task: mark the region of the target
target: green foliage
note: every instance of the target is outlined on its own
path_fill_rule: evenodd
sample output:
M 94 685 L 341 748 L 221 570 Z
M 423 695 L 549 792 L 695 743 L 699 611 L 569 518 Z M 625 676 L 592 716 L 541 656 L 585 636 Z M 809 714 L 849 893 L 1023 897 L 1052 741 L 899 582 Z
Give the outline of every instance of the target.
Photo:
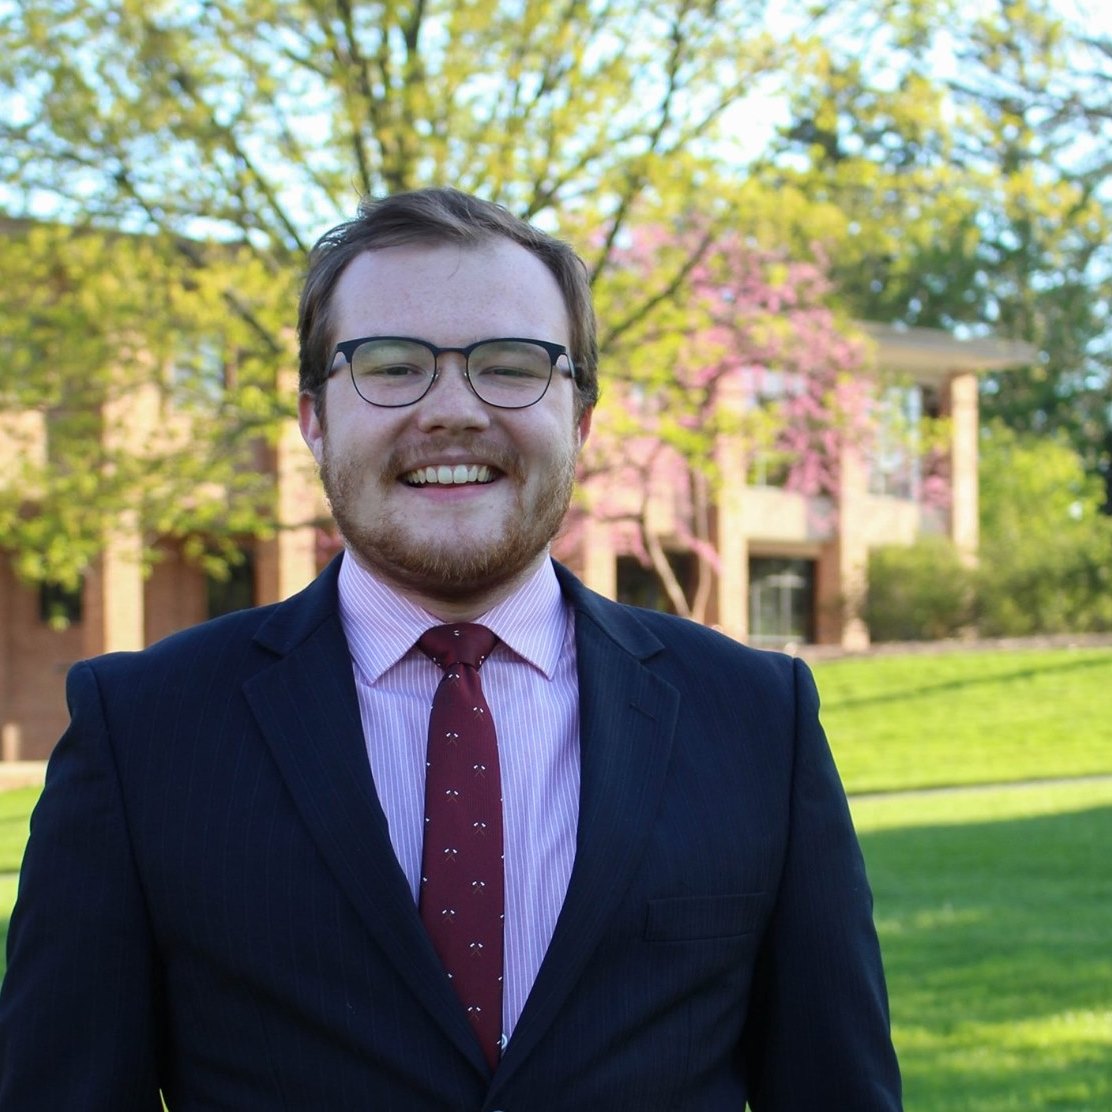
M 440 0 L 379 4 L 266 0 L 186 6 L 119 0 L 79 0 L 60 12 L 54 0 L 27 0 L 6 21 L 0 85 L 18 91 L 12 120 L 0 126 L 10 178 L 84 215 L 93 197 L 97 213 L 124 226 L 169 228 L 192 234 L 200 220 L 219 237 L 249 243 L 269 257 L 299 260 L 319 227 L 349 214 L 355 197 L 443 182 L 504 202 L 517 212 L 591 232 L 601 264 L 632 207 L 644 201 L 681 214 L 715 167 L 707 142 L 723 112 L 778 66 L 791 47 L 765 30 L 762 3 L 748 0 L 708 4 L 614 0 L 606 4 Z
M 955 637 L 968 626 L 971 615 L 971 575 L 952 543 L 946 537 L 926 536 L 909 546 L 891 545 L 871 550 L 868 567 L 868 585 L 863 614 L 873 640 L 877 642 L 931 640 Z
M 1100 513 L 1103 492 L 1100 481 L 1086 474 L 1081 458 L 1061 437 L 1024 438 L 996 423 L 982 435 L 980 469 L 981 511 L 981 547 L 976 589 L 976 620 L 981 633 L 989 636 L 1055 632 L 1112 630 L 1112 519 Z
M 1031 343 L 1043 354 L 1035 365 L 990 375 L 984 410 L 1020 430 L 1064 430 L 1091 472 L 1112 477 L 1112 412 L 1108 405 L 1112 360 L 1108 343 L 1112 246 L 1112 211 L 1109 206 L 1109 38 L 1069 23 L 1062 6 L 1046 0 L 999 0 L 965 7 L 945 0 L 894 4 L 864 0 L 836 6 L 841 31 L 799 53 L 789 121 L 759 166 L 760 180 L 824 203 L 833 214 L 815 230 L 784 207 L 780 234 L 800 243 L 819 237 L 835 262 L 833 277 L 854 314 L 861 318 L 994 334 Z
M 1100 512 L 1104 495 L 1101 480 L 1087 473 L 1082 460 L 1063 435 L 1038 438 L 1018 435 L 997 421 L 981 436 L 980 469 L 981 534 L 977 569 L 966 569 L 952 545 L 943 538 L 924 538 L 910 546 L 888 546 L 871 552 L 864 616 L 875 641 L 936 639 L 956 636 L 973 627 L 984 637 L 1112 631 L 1112 519 Z
M 1112 84 L 1100 76 L 1109 44 L 1070 27 L 1046 0 L 1000 0 L 974 7 L 947 0 L 859 0 L 811 9 L 789 6 L 771 21 L 759 0 L 576 3 L 451 0 L 381 4 L 267 0 L 182 6 L 126 0 L 25 0 L 0 16 L 0 92 L 10 110 L 0 121 L 0 200 L 16 215 L 49 213 L 65 225 L 129 234 L 131 247 L 110 236 L 94 266 L 92 240 L 54 236 L 0 263 L 6 329 L 1 403 L 37 408 L 71 446 L 67 458 L 8 480 L 43 501 L 43 523 L 27 525 L 10 489 L 0 515 L 26 576 L 71 581 L 96 551 L 92 517 L 124 513 L 218 554 L 233 534 L 271 528 L 265 492 L 252 485 L 243 459 L 293 399 L 275 400 L 275 377 L 287 365 L 296 279 L 317 232 L 351 212 L 356 196 L 446 181 L 494 199 L 572 239 L 587 255 L 603 321 L 604 369 L 651 393 L 672 364 L 670 336 L 689 335 L 690 275 L 724 228 L 797 258 L 829 257 L 844 309 L 858 317 L 997 332 L 1034 343 L 1045 355 L 1036 366 L 991 378 L 984 406 L 1018 429 L 1064 429 L 1092 474 L 1109 463 L 1109 246 L 1107 105 Z M 93 447 L 100 433 L 86 399 L 131 404 L 120 364 L 142 372 L 174 353 L 183 401 L 205 402 L 205 358 L 182 359 L 183 350 L 224 353 L 238 380 L 191 451 L 140 455 L 137 467 Z M 792 115 L 769 152 L 738 154 L 749 93 L 784 92 Z M 622 275 L 617 264 L 634 228 L 676 232 L 655 254 L 651 274 Z M 669 419 L 677 445 L 695 467 L 708 456 L 682 395 Z M 52 369 L 73 334 L 81 333 L 85 377 Z M 113 393 L 99 371 L 115 364 Z
M 23 576 L 72 584 L 99 549 L 98 521 L 135 519 L 149 541 L 159 534 L 181 537 L 194 558 L 222 562 L 236 537 L 272 529 L 268 495 L 251 464 L 294 399 L 275 392 L 280 371 L 290 366 L 296 283 L 310 246 L 322 228 L 351 215 L 359 196 L 446 182 L 487 197 L 570 238 L 585 254 L 602 308 L 623 237 L 633 225 L 677 226 L 695 211 L 711 234 L 736 223 L 736 174 L 713 143 L 723 115 L 779 66 L 794 44 L 767 32 L 760 0 L 577 3 L 438 0 L 381 4 L 262 0 L 182 6 L 125 0 L 26 0 L 0 16 L 0 94 L 11 109 L 0 121 L 0 198 L 16 216 L 48 213 L 59 222 L 23 261 L 26 240 L 0 247 L 10 378 L 0 383 L 0 409 L 19 405 L 50 419 L 52 448 L 47 461 L 26 458 L 0 498 L 0 524 Z M 112 444 L 103 422 L 140 404 L 132 398 L 173 363 L 173 404 L 202 415 L 190 444 Z M 623 336 L 655 314 L 663 323 L 693 260 L 688 250 L 661 252 L 651 279 L 605 321 L 606 356 L 614 367 L 623 365 Z M 235 369 L 234 384 L 214 395 L 210 375 L 215 360 Z M 699 458 L 706 444 L 676 417 L 682 449 Z M 74 227 L 112 234 L 66 237 Z
M 288 419 L 292 399 L 278 399 L 273 384 L 275 355 L 283 350 L 278 329 L 257 331 L 264 318 L 228 312 L 227 290 L 244 306 L 272 295 L 277 283 L 242 252 L 215 247 L 197 261 L 181 253 L 170 237 L 121 235 L 42 224 L 21 224 L 0 233 L 0 349 L 7 355 L 0 366 L 0 422 L 12 459 L 0 477 L 0 532 L 22 578 L 73 588 L 105 542 L 106 524 L 130 521 L 145 537 L 177 537 L 198 555 L 226 562 L 239 535 L 265 535 L 270 528 L 270 485 L 257 468 L 257 455 L 279 421 Z

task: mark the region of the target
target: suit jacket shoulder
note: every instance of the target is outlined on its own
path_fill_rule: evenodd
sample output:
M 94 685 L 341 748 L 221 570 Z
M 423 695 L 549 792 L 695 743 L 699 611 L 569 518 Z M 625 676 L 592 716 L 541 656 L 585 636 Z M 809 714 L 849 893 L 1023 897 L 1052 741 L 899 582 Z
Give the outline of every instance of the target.
M 238 678 L 289 650 L 332 619 L 338 618 L 337 579 L 339 564 L 337 559 L 303 590 L 283 601 L 232 612 L 176 632 L 139 651 L 109 653 L 82 663 L 107 680 L 120 679 L 132 682 L 170 670 L 177 674 L 179 686 L 198 674 L 213 673 Z
M 740 695 L 759 690 L 764 699 L 795 699 L 796 668 L 808 669 L 800 661 L 783 653 L 750 647 L 697 622 L 674 615 L 615 602 L 587 588 L 567 569 L 556 563 L 556 571 L 566 598 L 575 610 L 577 622 L 591 624 L 614 644 L 615 649 L 631 654 L 645 663 L 648 668 L 669 677 L 678 684 L 698 689 L 726 678 L 731 685 L 742 684 Z

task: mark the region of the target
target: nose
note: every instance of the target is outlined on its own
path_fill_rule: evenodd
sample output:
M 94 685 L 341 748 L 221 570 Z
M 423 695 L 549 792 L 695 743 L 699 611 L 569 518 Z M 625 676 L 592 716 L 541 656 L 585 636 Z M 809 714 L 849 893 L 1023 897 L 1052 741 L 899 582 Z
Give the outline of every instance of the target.
M 468 383 L 465 372 L 465 357 L 457 353 L 446 353 L 439 356 L 437 377 L 432 387 L 416 407 L 419 427 L 426 431 L 438 429 L 473 429 L 488 427 L 490 420 L 489 408 L 478 397 Z

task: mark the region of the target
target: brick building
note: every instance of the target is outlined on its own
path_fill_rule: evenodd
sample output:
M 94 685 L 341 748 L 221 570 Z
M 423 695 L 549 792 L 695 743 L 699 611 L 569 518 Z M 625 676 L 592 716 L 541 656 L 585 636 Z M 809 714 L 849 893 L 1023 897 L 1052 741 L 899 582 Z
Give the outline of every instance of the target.
M 734 443 L 719 446 L 725 479 L 715 509 L 715 534 L 720 563 L 707 619 L 733 637 L 764 645 L 810 642 L 863 646 L 868 635 L 852 604 L 862 591 L 869 549 L 881 544 L 909 543 L 922 533 L 946 533 L 971 560 L 977 548 L 977 485 L 978 375 L 1031 360 L 1026 346 L 985 340 L 960 342 L 941 332 L 869 326 L 880 367 L 901 377 L 900 402 L 911 416 L 926 410 L 949 416 L 953 432 L 949 452 L 950 498 L 945 511 L 927 509 L 920 499 L 915 461 L 896 451 L 890 460 L 847 452 L 841 466 L 842 488 L 833 513 L 820 513 L 802 496 L 753 479 Z M 280 440 L 266 455 L 265 464 L 276 477 L 279 526 L 275 539 L 248 545 L 248 558 L 228 584 L 210 581 L 171 544 L 160 545 L 160 558 L 145 577 L 139 559 L 142 537 L 125 519 L 106 525 L 103 553 L 89 570 L 78 595 L 25 585 L 14 576 L 8 559 L 0 550 L 0 732 L 3 760 L 34 759 L 47 755 L 65 724 L 64 675 L 75 660 L 108 651 L 138 649 L 171 632 L 231 608 L 281 599 L 307 583 L 330 557 L 330 547 L 315 520 L 327 516 L 311 460 L 292 421 Z M 563 544 L 559 553 L 592 587 L 608 595 L 656 606 L 660 601 L 636 561 L 621 555 L 610 529 L 589 519 L 574 545 Z M 34 429 L 38 415 L 0 413 L 0 460 L 45 439 L 45 429 Z M 654 528 L 682 568 L 684 553 L 675 543 L 674 500 L 666 490 L 654 493 Z M 141 397 L 128 399 L 136 422 L 153 420 Z M 69 619 L 64 629 L 50 620 L 61 612 Z

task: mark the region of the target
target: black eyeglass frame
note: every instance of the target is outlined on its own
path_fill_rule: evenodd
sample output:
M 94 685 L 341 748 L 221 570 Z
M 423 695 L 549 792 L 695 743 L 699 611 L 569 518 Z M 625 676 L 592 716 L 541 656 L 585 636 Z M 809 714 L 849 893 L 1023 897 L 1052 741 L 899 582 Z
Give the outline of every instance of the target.
M 336 344 L 332 354 L 333 364 L 337 354 L 344 356 L 354 388 L 363 401 L 378 408 L 404 408 L 417 404 L 430 392 L 440 375 L 439 357 L 444 354 L 461 354 L 464 359 L 464 377 L 470 389 L 480 401 L 495 408 L 511 410 L 525 409 L 540 402 L 547 393 L 560 356 L 566 356 L 568 366 L 559 368 L 578 387 L 578 380 L 571 354 L 566 345 L 529 337 L 492 337 L 479 340 L 464 347 L 440 347 L 417 337 L 387 335 L 374 335 L 343 341 Z M 549 377 L 537 398 L 523 405 L 510 406 L 489 401 L 480 394 L 471 379 L 469 361 L 471 353 L 480 347 L 491 343 L 528 343 L 544 349 L 551 360 Z M 371 401 L 360 390 L 355 378 L 354 355 L 359 346 L 372 341 L 389 341 L 414 343 L 428 350 L 433 356 L 433 371 L 425 388 L 419 396 L 411 401 L 393 404 Z M 340 369 L 340 365 L 333 365 L 327 377 L 332 378 Z

